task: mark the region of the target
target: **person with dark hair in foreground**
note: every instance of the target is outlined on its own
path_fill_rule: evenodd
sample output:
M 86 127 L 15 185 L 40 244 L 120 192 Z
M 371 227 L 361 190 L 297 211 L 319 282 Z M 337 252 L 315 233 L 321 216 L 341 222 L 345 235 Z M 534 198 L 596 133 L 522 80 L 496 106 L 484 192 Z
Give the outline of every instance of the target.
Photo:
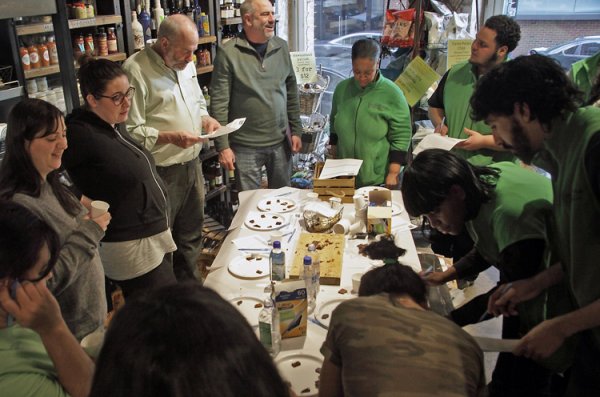
M 444 396 L 486 396 L 483 354 L 473 338 L 451 321 L 427 309 L 425 282 L 409 267 L 399 264 L 395 258 L 387 258 L 388 264 L 365 273 L 361 280 L 358 298 L 342 302 L 333 312 L 326 340 L 321 349 L 325 358 L 321 372 L 319 395 L 328 397 L 343 396 L 347 397 L 358 396 L 364 397 L 389 395 L 410 396 L 436 395 L 443 391 Z
M 600 271 L 598 264 L 600 249 L 600 109 L 595 107 L 580 108 L 582 96 L 555 61 L 540 55 L 519 57 L 493 70 L 481 79 L 471 100 L 474 118 L 490 125 L 497 143 L 514 153 L 525 162 L 532 162 L 552 175 L 554 201 L 550 243 L 558 258 L 548 269 L 528 279 L 515 282 L 501 294 L 492 294 L 488 309 L 495 314 L 512 315 L 517 314 L 516 305 L 535 297 L 548 288 L 566 280 L 576 307 L 571 312 L 545 320 L 526 334 L 513 353 L 536 359 L 548 357 L 563 345 L 569 336 L 578 334 L 579 340 L 569 382 L 568 395 L 580 396 L 598 395 L 600 388 Z
M 198 397 L 219 396 L 223 397 L 258 396 L 289 397 L 291 393 L 280 376 L 270 356 L 258 340 L 249 324 L 236 308 L 213 291 L 193 282 L 187 282 L 176 285 L 167 286 L 128 302 L 114 317 L 107 332 L 98 360 L 90 397 Z
M 54 396 L 59 397 L 88 397 L 94 366 L 66 325 L 61 315 L 58 303 L 46 285 L 61 254 L 60 238 L 50 226 L 24 207 L 14 202 L 1 200 L 0 205 L 0 391 L 1 396 L 22 397 Z
M 446 234 L 456 235 L 466 229 L 475 243 L 473 249 L 460 260 L 443 272 L 433 272 L 423 277 L 428 282 L 437 285 L 466 276 L 476 275 L 493 265 L 500 270 L 500 282 L 510 282 L 529 277 L 545 269 L 545 257 L 547 250 L 547 230 L 546 223 L 551 213 L 552 203 L 552 193 L 550 181 L 543 176 L 510 162 L 501 162 L 485 167 L 475 166 L 451 152 L 439 149 L 429 149 L 419 154 L 405 171 L 402 190 L 405 207 L 411 216 L 425 215 L 432 227 Z M 551 371 L 529 359 L 516 357 L 509 353 L 500 353 L 489 387 L 490 396 L 551 396 Z M 538 299 L 520 307 L 520 317 L 503 319 L 502 337 L 506 339 L 516 339 L 544 319 L 545 294 Z M 460 326 L 479 322 L 487 311 L 488 299 L 495 289 L 471 300 L 466 304 L 450 313 L 450 317 Z M 564 370 L 568 363 L 559 368 Z

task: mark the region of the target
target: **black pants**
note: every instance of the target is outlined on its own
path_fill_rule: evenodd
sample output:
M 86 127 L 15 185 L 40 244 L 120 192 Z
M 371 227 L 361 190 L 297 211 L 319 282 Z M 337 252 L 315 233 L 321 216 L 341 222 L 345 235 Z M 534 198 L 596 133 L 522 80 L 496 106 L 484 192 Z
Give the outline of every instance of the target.
M 157 288 L 176 283 L 177 281 L 174 274 L 170 258 L 171 254 L 166 254 L 160 265 L 146 274 L 132 279 L 119 281 L 115 280 L 110 280 L 122 289 L 123 294 L 126 299 L 130 299 Z

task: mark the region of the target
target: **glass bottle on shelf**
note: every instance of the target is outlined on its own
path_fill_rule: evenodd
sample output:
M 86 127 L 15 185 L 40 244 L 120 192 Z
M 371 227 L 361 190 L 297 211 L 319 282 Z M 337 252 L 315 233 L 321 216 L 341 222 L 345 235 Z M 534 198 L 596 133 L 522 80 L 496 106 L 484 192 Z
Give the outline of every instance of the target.
M 151 26 L 152 20 L 150 15 L 150 11 L 149 0 L 146 0 L 143 7 L 141 12 L 138 17 L 138 20 L 141 25 L 143 29 L 144 43 L 152 38 L 151 30 Z M 110 53 L 110 48 L 109 51 Z
M 201 16 L 202 12 L 201 7 L 198 0 L 194 0 L 193 15 L 193 19 L 197 27 L 199 36 L 202 36 L 202 21 Z
M 84 48 L 85 54 L 92 56 L 96 55 L 95 54 L 95 50 L 93 37 L 92 33 L 89 33 L 85 36 L 84 41 Z
M 46 45 L 48 49 L 50 64 L 51 65 L 56 65 L 59 63 L 58 54 L 57 48 L 54 36 L 49 36 L 48 41 Z
M 40 58 L 40 63 L 42 67 L 48 67 L 50 64 L 50 59 L 47 45 L 46 44 L 46 39 L 47 38 L 43 37 L 38 41 L 37 47 Z
M 80 33 L 75 35 L 73 44 L 73 53 L 75 60 L 78 60 L 85 51 L 85 43 L 84 39 L 83 34 Z
M 108 48 L 107 35 L 104 28 L 100 27 L 97 35 L 98 39 L 97 38 L 98 44 L 98 55 L 101 56 L 107 56 L 108 54 Z
M 117 41 L 117 40 L 114 27 L 109 27 L 108 30 L 107 36 L 107 40 L 108 54 L 113 54 L 118 52 Z
M 138 21 L 136 12 L 132 10 L 132 19 L 131 28 L 133 35 L 134 43 L 134 47 L 137 52 L 145 47 L 143 28 L 142 24 Z
M 40 68 L 41 65 L 39 53 L 37 47 L 34 43 L 32 39 L 27 49 L 29 56 L 31 69 L 35 69 Z
M 24 71 L 27 71 L 31 69 L 30 58 L 29 53 L 26 46 L 25 46 L 21 41 L 19 49 L 19 53 L 22 67 Z
M 184 5 L 182 10 L 183 14 L 187 15 L 191 19 L 193 20 L 194 16 L 194 10 L 190 5 L 190 0 L 184 0 Z
M 153 8 L 155 23 L 157 33 L 159 28 L 159 27 L 165 17 L 165 10 L 162 8 L 160 0 L 154 0 L 154 10 Z

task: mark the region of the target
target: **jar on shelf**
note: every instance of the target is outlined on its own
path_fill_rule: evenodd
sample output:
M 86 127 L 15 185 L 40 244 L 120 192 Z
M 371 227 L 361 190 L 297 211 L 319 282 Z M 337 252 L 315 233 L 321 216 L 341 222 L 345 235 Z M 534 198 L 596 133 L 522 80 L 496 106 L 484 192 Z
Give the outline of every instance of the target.
M 92 56 L 96 55 L 93 36 L 90 32 L 85 36 L 84 43 L 84 48 L 85 54 Z
M 21 63 L 22 66 L 24 71 L 27 71 L 31 69 L 29 53 L 26 46 L 22 43 L 21 43 L 19 48 L 19 52 Z
M 74 38 L 73 45 L 74 56 L 75 60 L 78 60 L 81 56 L 81 55 L 85 53 L 85 43 L 84 39 L 83 34 L 77 34 Z
M 113 54 L 118 52 L 117 41 L 116 35 L 115 32 L 115 28 L 109 26 L 107 36 L 107 40 L 108 54 Z
M 59 63 L 58 54 L 57 48 L 54 36 L 50 36 L 47 43 L 46 44 L 48 51 L 49 55 L 49 59 L 50 65 L 56 65 Z
M 102 27 L 98 30 L 97 37 L 97 47 L 98 55 L 101 56 L 107 56 L 108 54 L 108 48 L 107 35 L 104 28 Z
M 27 50 L 29 54 L 31 69 L 35 69 L 40 68 L 41 64 L 40 59 L 39 52 L 36 45 L 32 41 L 29 45 L 27 49 Z
M 50 66 L 50 58 L 48 48 L 45 42 L 46 42 L 46 38 L 42 37 L 40 41 L 39 41 L 37 45 L 38 51 L 40 58 L 40 63 L 42 67 L 46 67 Z

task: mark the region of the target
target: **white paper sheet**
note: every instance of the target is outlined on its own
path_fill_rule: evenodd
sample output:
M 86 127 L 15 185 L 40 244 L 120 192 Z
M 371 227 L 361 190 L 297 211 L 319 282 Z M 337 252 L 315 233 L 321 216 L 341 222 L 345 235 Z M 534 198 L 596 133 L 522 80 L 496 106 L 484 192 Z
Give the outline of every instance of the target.
M 209 134 L 202 135 L 202 139 L 203 138 L 213 139 L 223 135 L 229 134 L 239 129 L 245 122 L 246 118 L 238 118 L 224 126 L 221 127 L 215 131 Z
M 479 346 L 483 352 L 512 352 L 513 350 L 520 341 L 519 339 L 501 339 L 477 336 L 473 336 L 474 339 Z
M 454 146 L 460 142 L 464 141 L 464 139 L 453 138 L 446 136 L 442 136 L 439 134 L 436 133 L 432 134 L 426 135 L 413 151 L 413 155 L 417 155 L 421 152 L 427 149 L 437 148 L 447 150 L 451 150 Z
M 357 159 L 327 159 L 319 177 L 319 179 L 329 179 L 340 176 L 355 176 L 357 175 L 362 164 L 363 160 Z

